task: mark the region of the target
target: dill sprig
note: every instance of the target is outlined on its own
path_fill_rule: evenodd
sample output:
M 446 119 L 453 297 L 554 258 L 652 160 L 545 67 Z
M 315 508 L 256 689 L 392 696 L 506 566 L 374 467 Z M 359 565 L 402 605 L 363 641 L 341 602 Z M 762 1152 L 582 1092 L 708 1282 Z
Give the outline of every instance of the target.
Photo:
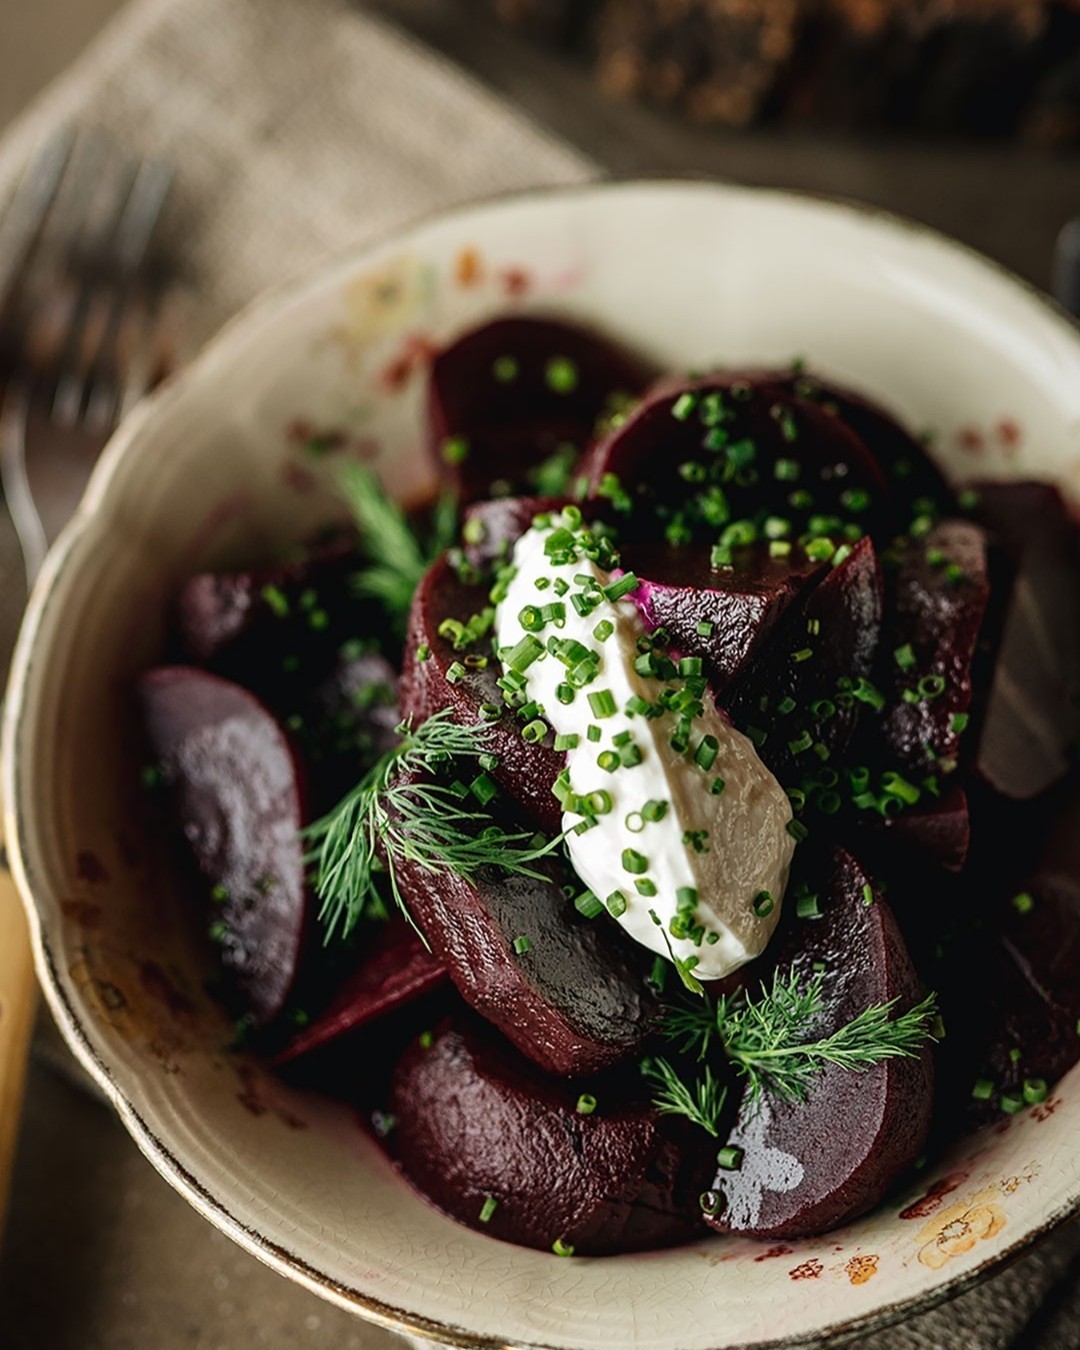
M 483 811 L 469 809 L 453 788 L 432 778 L 454 761 L 474 760 L 487 751 L 488 726 L 460 726 L 444 708 L 414 730 L 405 722 L 398 729 L 402 742 L 382 756 L 334 809 L 304 832 L 313 845 L 308 860 L 314 863 L 314 887 L 321 904 L 319 915 L 328 943 L 338 932 L 345 937 L 364 914 L 378 916 L 383 906 L 376 878 L 385 875 L 395 902 L 408 919 L 408 908 L 398 885 L 397 864 L 408 860 L 431 872 L 454 872 L 472 882 L 486 866 L 536 878 L 543 876 L 531 865 L 557 846 L 558 840 L 538 842 L 530 832 L 504 830 Z
M 667 1007 L 662 1030 L 682 1054 L 703 1063 L 719 1051 L 745 1081 L 751 1102 L 766 1092 L 786 1102 L 804 1102 L 815 1078 L 830 1064 L 851 1072 L 862 1072 L 887 1059 L 916 1056 L 930 1038 L 938 1010 L 934 994 L 896 1017 L 897 999 L 865 1009 L 829 1035 L 814 1037 L 814 1028 L 825 1009 L 825 974 L 820 971 L 804 981 L 796 969 L 773 973 L 772 983 L 755 998 L 743 992 L 713 1000 L 707 995 Z M 693 1101 L 705 1082 L 714 1082 L 708 1063 L 692 1088 L 685 1088 L 686 1097 Z M 664 1095 L 670 1110 L 671 1094 L 667 1088 Z
M 355 518 L 361 537 L 361 544 L 371 563 L 354 576 L 354 589 L 358 595 L 375 599 L 400 626 L 408 615 L 413 596 L 427 568 L 457 537 L 457 505 L 452 497 L 442 496 L 433 508 L 430 538 L 425 541 L 415 530 L 398 503 L 388 496 L 374 472 L 366 466 L 352 463 L 343 467 L 339 479 L 341 491 Z
M 718 1137 L 720 1119 L 727 1096 L 727 1088 L 716 1080 L 710 1067 L 706 1066 L 691 1087 L 684 1082 L 667 1058 L 655 1057 L 644 1061 L 641 1066 L 643 1075 L 657 1086 L 659 1090 L 653 1100 L 654 1105 L 661 1114 L 684 1116 L 714 1137 Z

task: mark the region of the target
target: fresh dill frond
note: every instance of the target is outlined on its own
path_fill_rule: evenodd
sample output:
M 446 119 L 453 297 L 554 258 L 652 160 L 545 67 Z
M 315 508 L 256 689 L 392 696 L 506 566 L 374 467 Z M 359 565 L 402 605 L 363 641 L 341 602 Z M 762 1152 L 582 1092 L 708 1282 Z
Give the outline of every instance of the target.
M 660 1056 L 642 1061 L 642 1074 L 660 1089 L 652 1101 L 659 1113 L 684 1116 L 714 1137 L 718 1137 L 720 1120 L 727 1094 L 727 1088 L 716 1080 L 710 1067 L 706 1066 L 691 1087 L 685 1083 L 668 1060 Z
M 444 708 L 414 730 L 404 723 L 398 728 L 402 742 L 380 758 L 335 809 L 304 831 L 312 846 L 308 860 L 314 864 L 314 889 L 320 901 L 319 917 L 327 943 L 337 934 L 346 937 L 363 915 L 378 915 L 382 902 L 376 878 L 384 874 L 395 902 L 408 919 L 408 908 L 398 885 L 397 866 L 402 861 L 414 862 L 429 872 L 454 872 L 472 882 L 483 868 L 492 867 L 519 875 L 542 877 L 532 864 L 556 848 L 558 840 L 538 842 L 530 832 L 504 830 L 484 811 L 470 809 L 452 787 L 431 779 L 452 762 L 479 758 L 488 749 L 488 726 L 460 726 Z
M 917 1056 L 930 1038 L 937 1013 L 936 997 L 932 994 L 906 1012 L 894 1017 L 898 999 L 865 1009 L 833 1033 L 815 1037 L 815 1026 L 825 1009 L 825 973 L 818 972 L 805 981 L 796 968 L 774 972 L 772 983 L 755 998 L 741 992 L 731 997 L 683 999 L 666 1007 L 661 1030 L 683 1055 L 702 1064 L 718 1051 L 746 1081 L 750 1101 L 766 1092 L 787 1102 L 804 1102 L 815 1079 L 830 1063 L 851 1072 L 862 1072 L 889 1058 Z M 684 1088 L 692 1097 L 711 1070 L 707 1064 L 693 1088 Z
M 440 497 L 433 510 L 430 537 L 425 541 L 412 526 L 399 504 L 386 493 L 373 471 L 365 465 L 350 463 L 342 468 L 339 481 L 341 491 L 355 518 L 361 539 L 361 545 L 371 563 L 353 577 L 355 594 L 376 600 L 401 627 L 408 614 L 413 596 L 427 568 L 455 540 L 457 531 L 457 506 L 453 497 Z
M 899 999 L 866 1008 L 834 1033 L 811 1040 L 803 1039 L 824 1007 L 824 974 L 817 974 L 801 989 L 796 973 L 790 971 L 786 977 L 775 972 L 772 987 L 755 1000 L 747 999 L 717 1024 L 727 1057 L 745 1077 L 752 1098 L 766 1090 L 785 1101 L 804 1102 L 815 1077 L 830 1063 L 850 1072 L 863 1072 L 886 1059 L 916 1057 L 929 1038 L 938 1009 L 933 993 L 906 1012 L 893 1017 Z

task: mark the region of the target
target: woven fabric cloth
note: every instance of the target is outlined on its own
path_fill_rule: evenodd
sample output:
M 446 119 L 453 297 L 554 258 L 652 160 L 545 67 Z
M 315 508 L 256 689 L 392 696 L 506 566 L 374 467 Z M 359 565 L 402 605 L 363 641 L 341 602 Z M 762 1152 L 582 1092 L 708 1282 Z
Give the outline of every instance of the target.
M 169 241 L 185 278 L 187 337 L 199 342 L 259 290 L 348 246 L 451 203 L 521 186 L 585 180 L 599 169 L 451 66 L 377 19 L 339 0 L 135 0 L 69 72 L 29 109 L 0 142 L 0 198 L 7 195 L 23 165 L 49 131 L 64 121 L 101 126 L 132 150 L 167 157 L 178 170 Z M 1080 1230 L 1074 1224 L 997 1277 L 939 1309 L 857 1342 L 874 1350 L 999 1350 L 1011 1347 L 1070 1350 L 1080 1344 L 1080 1287 L 1073 1279 L 1080 1256 Z M 377 1349 L 398 1343 L 389 1333 L 364 1326 L 331 1308 L 307 1315 L 305 1344 Z M 6 577 L 14 561 L 9 531 L 0 528 L 0 585 L 10 596 L 19 588 Z M 277 1325 L 283 1325 L 288 1300 L 315 1306 L 312 1295 L 279 1283 Z M 102 1326 L 86 1329 L 85 1345 L 129 1344 Z M 236 1343 L 224 1324 L 205 1328 L 206 1344 Z M 168 1248 L 168 1233 L 148 1231 L 145 1241 Z M 156 1328 L 153 1343 L 164 1350 L 166 1328 Z M 62 1298 L 64 1272 L 58 1271 L 55 1289 Z

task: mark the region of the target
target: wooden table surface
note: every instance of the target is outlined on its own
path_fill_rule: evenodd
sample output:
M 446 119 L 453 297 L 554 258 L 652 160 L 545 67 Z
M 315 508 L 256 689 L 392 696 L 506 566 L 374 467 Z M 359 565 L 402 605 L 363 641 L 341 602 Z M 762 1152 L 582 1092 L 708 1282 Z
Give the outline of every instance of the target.
M 353 1320 L 271 1273 L 216 1232 L 151 1171 L 107 1108 L 40 1063 L 32 1068 L 0 1281 L 0 1350 L 253 1350 L 257 1346 L 387 1350 L 397 1339 Z M 1042 286 L 1049 282 L 1051 248 L 1059 227 L 1080 207 L 1080 157 L 1062 158 L 1016 146 L 934 146 L 868 143 L 791 133 L 732 134 L 687 127 L 650 110 L 611 103 L 595 91 L 584 74 L 530 48 L 470 8 L 465 21 L 460 0 L 371 0 L 370 7 L 404 23 L 618 175 L 703 173 L 749 183 L 768 183 L 854 197 L 922 219 L 983 250 Z M 0 0 L 0 129 L 44 83 L 67 64 L 121 0 Z

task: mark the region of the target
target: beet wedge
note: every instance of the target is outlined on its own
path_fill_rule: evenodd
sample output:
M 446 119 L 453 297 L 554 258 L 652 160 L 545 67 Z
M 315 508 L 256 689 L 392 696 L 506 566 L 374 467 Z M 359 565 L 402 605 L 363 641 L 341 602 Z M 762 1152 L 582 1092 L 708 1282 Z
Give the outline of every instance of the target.
M 884 475 L 857 435 L 845 423 L 818 404 L 796 396 L 780 378 L 733 373 L 655 389 L 623 422 L 592 448 L 581 464 L 592 500 L 607 502 L 624 540 L 699 542 L 711 544 L 734 522 L 738 533 L 749 521 L 764 528 L 764 515 L 786 523 L 793 538 L 808 530 L 816 537 L 832 537 L 838 546 L 889 518 L 882 515 L 888 496 Z M 752 542 L 740 533 L 734 542 Z
M 460 336 L 434 358 L 429 388 L 429 425 L 433 449 L 464 501 L 519 491 L 562 491 L 562 482 L 591 438 L 598 419 L 615 404 L 641 392 L 652 377 L 652 369 L 608 340 L 562 320 L 519 317 L 498 320 Z
M 317 549 L 292 562 L 233 572 L 195 574 L 183 585 L 175 603 L 176 626 L 184 657 L 270 697 L 281 684 L 289 684 L 319 671 L 345 639 L 370 636 L 378 630 L 375 607 L 353 597 L 351 580 L 360 558 L 349 545 L 340 543 Z
M 1080 731 L 1080 533 L 1058 491 L 1045 483 L 988 483 L 978 484 L 978 519 L 997 536 L 1017 570 L 1009 600 L 978 748 L 977 767 L 984 779 L 1008 798 L 1033 798 L 1064 776 Z
M 431 566 L 415 595 L 409 621 L 402 676 L 399 688 L 401 715 L 417 726 L 440 709 L 450 708 L 459 725 L 486 725 L 490 750 L 498 759 L 490 773 L 514 805 L 513 814 L 551 835 L 561 829 L 561 809 L 552 789 L 566 757 L 554 750 L 553 732 L 536 744 L 526 744 L 521 735 L 521 726 L 513 711 L 506 707 L 497 681 L 501 672 L 498 662 L 490 654 L 490 640 L 486 637 L 467 649 L 456 650 L 452 638 L 439 634 L 448 619 L 463 624 L 490 605 L 486 588 L 462 583 L 445 557 Z M 491 721 L 480 711 L 483 706 L 500 710 Z M 483 667 L 472 666 L 471 661 L 485 661 Z
M 720 1169 L 712 1186 L 720 1201 L 708 1222 L 720 1231 L 762 1238 L 793 1238 L 823 1233 L 860 1215 L 877 1203 L 920 1152 L 929 1128 L 933 1094 L 933 1062 L 928 1048 L 917 1058 L 884 1060 L 861 1072 L 827 1065 L 810 1084 L 805 1101 L 790 1102 L 765 1091 L 756 1101 L 747 1093 L 727 1144 L 743 1152 L 738 1170 Z M 819 919 L 795 921 L 778 962 L 780 969 L 794 967 L 810 976 L 816 962 L 824 962 L 827 1005 L 813 1032 L 821 1038 L 839 1029 L 867 1008 L 898 1000 L 898 1012 L 913 1006 L 920 997 L 919 982 L 890 909 L 857 862 L 841 850 L 835 850 L 822 877 L 823 914 Z
M 977 524 L 949 519 L 933 527 L 927 535 L 898 547 L 899 564 L 889 586 L 880 665 L 880 687 L 887 701 L 882 717 L 883 753 L 877 757 L 918 775 L 952 773 L 960 762 L 961 739 L 973 714 L 977 647 L 984 629 L 991 593 L 990 564 L 986 534 Z
M 509 875 L 492 868 L 473 883 L 452 872 L 431 872 L 413 860 L 394 860 L 399 883 L 410 916 L 427 940 L 433 956 L 444 965 L 464 999 L 542 1069 L 562 1077 L 595 1074 L 640 1051 L 655 1022 L 658 1007 L 647 983 L 639 952 L 605 915 L 589 920 L 575 910 L 573 876 L 568 868 L 546 860 L 535 865 L 540 877 Z
M 702 547 L 646 544 L 626 548 L 621 559 L 624 569 L 634 573 L 642 583 L 634 594 L 649 629 L 662 628 L 669 634 L 672 647 L 684 654 L 695 654 L 703 657 L 714 693 L 720 695 L 750 663 L 789 609 L 798 604 L 827 572 L 827 563 L 810 560 L 798 547 L 787 557 L 771 557 L 766 544 L 736 549 L 731 567 L 712 568 L 708 549 Z
M 940 471 L 920 441 L 914 437 L 884 408 L 858 394 L 812 375 L 794 374 L 790 381 L 791 390 L 802 398 L 821 404 L 826 411 L 831 412 L 856 434 L 869 451 L 889 484 L 891 528 L 896 534 L 906 531 L 914 517 L 926 513 L 927 504 L 938 514 L 948 512 L 954 497 Z
M 306 819 L 299 769 L 288 740 L 268 709 L 244 688 L 203 670 L 185 667 L 161 667 L 143 674 L 137 687 L 145 729 L 154 754 L 174 794 L 179 822 L 199 869 L 211 887 L 213 918 L 211 934 L 220 945 L 221 961 L 258 1026 L 270 1021 L 283 1007 L 295 980 L 308 924 L 308 906 L 300 830 Z
M 562 497 L 504 497 L 475 502 L 463 512 L 463 535 L 465 556 L 471 565 L 485 571 L 497 564 L 509 560 L 518 539 L 529 530 L 536 515 L 560 510 L 568 500 Z
M 404 920 L 394 919 L 373 934 L 371 944 L 364 952 L 357 967 L 323 1011 L 307 1026 L 297 1032 L 273 1059 L 274 1064 L 284 1064 L 325 1046 L 342 1036 L 395 1013 L 415 1000 L 441 987 L 447 980 L 446 970 L 428 950 L 416 932 Z
M 881 572 L 872 542 L 865 536 L 838 566 L 833 566 L 800 607 L 790 613 L 729 693 L 725 703 L 734 723 L 754 740 L 766 765 L 788 787 L 816 777 L 850 744 L 862 707 L 860 681 L 870 674 L 877 645 L 882 603 Z
M 580 1087 L 542 1077 L 508 1046 L 470 1023 L 445 1024 L 410 1047 L 397 1068 L 389 1107 L 397 1121 L 393 1141 L 400 1163 L 413 1185 L 444 1213 L 490 1236 L 548 1252 L 600 1255 L 664 1247 L 685 1241 L 702 1231 L 697 1215 L 697 1198 L 704 1178 L 695 1153 L 680 1148 L 678 1131 L 661 1122 L 652 1106 L 626 1099 L 615 1087 L 595 1086 L 595 1108 L 586 1112 Z

